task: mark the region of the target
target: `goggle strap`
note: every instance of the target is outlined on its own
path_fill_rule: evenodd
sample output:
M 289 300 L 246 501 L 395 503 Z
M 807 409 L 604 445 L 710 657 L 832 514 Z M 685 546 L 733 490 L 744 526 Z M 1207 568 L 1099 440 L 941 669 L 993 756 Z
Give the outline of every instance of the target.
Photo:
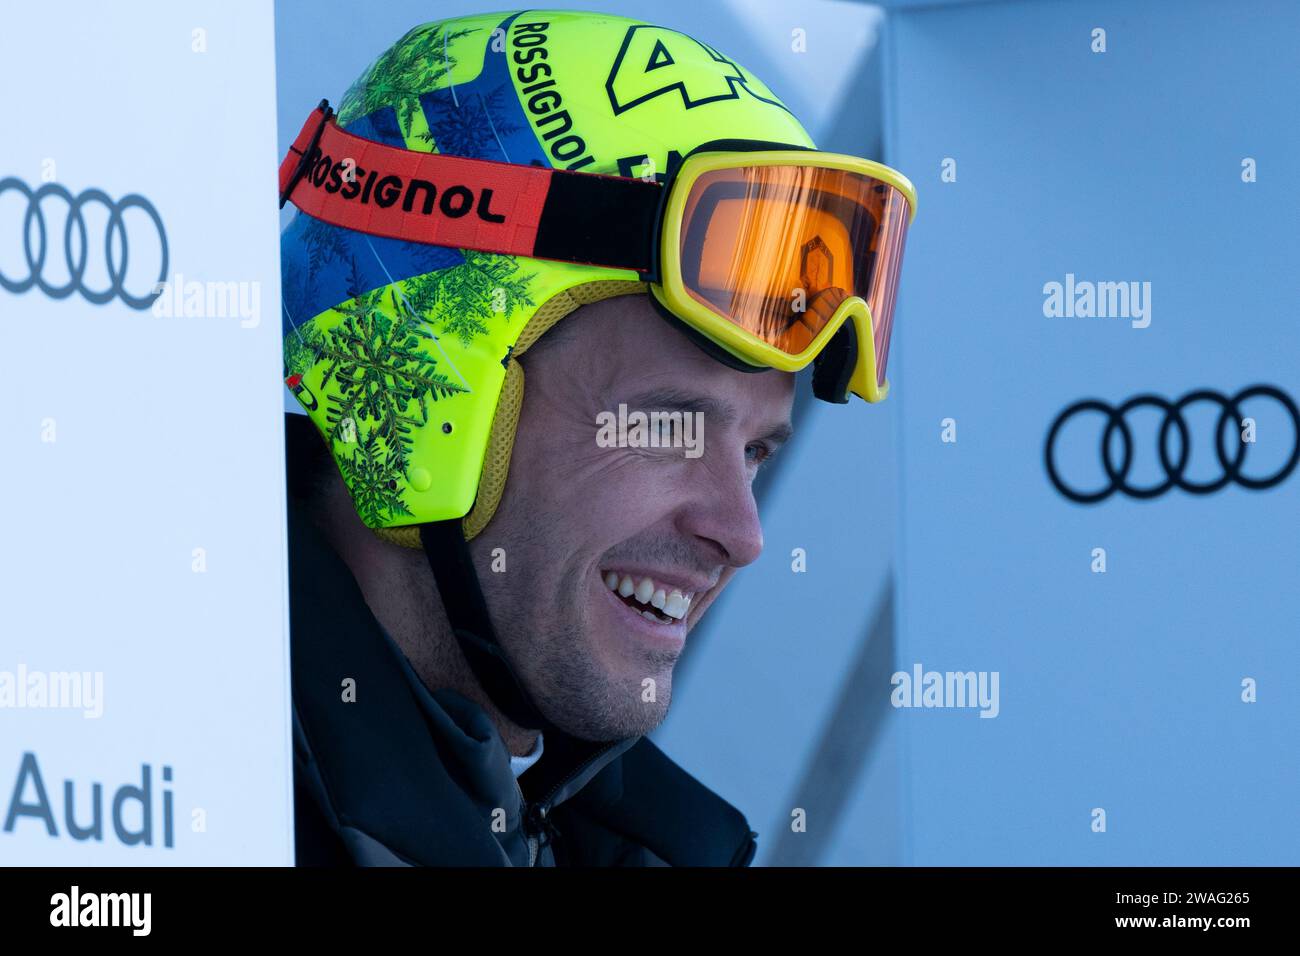
M 309 117 L 282 162 L 279 174 L 281 202 L 292 201 L 302 212 L 333 225 L 376 236 L 456 248 L 647 272 L 656 260 L 657 214 L 666 189 L 655 181 L 413 151 L 365 139 L 339 128 L 324 100 Z
M 539 258 L 624 268 L 645 272 L 651 269 L 657 257 L 657 214 L 665 189 L 656 182 L 593 174 L 551 170 L 544 170 L 550 177 L 546 201 L 542 211 L 532 255 Z

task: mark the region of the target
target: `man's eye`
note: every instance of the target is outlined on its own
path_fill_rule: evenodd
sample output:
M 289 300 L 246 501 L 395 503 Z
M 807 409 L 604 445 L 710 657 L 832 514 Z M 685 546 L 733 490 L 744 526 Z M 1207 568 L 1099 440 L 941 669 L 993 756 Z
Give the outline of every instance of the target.
M 759 442 L 749 444 L 746 448 L 747 460 L 752 464 L 764 464 L 772 455 L 772 449 L 765 443 Z

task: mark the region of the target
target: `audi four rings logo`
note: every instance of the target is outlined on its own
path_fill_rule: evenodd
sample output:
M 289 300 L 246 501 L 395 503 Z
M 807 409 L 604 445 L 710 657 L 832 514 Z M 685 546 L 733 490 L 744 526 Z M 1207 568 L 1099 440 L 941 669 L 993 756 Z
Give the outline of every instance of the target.
M 1231 398 L 1211 390 L 1195 390 L 1173 403 L 1153 394 L 1141 394 L 1116 407 L 1092 398 L 1071 404 L 1058 415 L 1048 433 L 1045 450 L 1046 470 L 1056 490 L 1072 501 L 1088 504 L 1100 502 L 1117 491 L 1138 499 L 1155 498 L 1175 486 L 1193 494 L 1210 494 L 1232 482 L 1253 490 L 1265 489 L 1281 483 L 1295 468 L 1300 456 L 1300 412 L 1291 397 L 1273 386 L 1259 385 L 1243 389 Z M 1234 434 L 1242 419 L 1240 403 L 1255 397 L 1273 398 L 1290 416 L 1292 424 L 1292 450 L 1285 464 L 1271 475 L 1256 477 L 1243 473 L 1249 441 L 1239 440 L 1231 456 L 1225 444 L 1225 425 L 1229 434 Z M 1055 459 L 1055 444 L 1063 425 L 1078 413 L 1095 410 L 1108 418 L 1100 440 L 1100 457 L 1110 483 L 1098 491 L 1081 491 L 1067 485 L 1060 476 Z M 1164 415 L 1155 444 L 1166 477 L 1160 483 L 1142 488 L 1127 482 L 1133 459 L 1133 436 L 1126 418 L 1129 412 L 1144 405 L 1160 409 Z M 1194 402 L 1216 403 L 1221 409 L 1215 425 L 1214 447 L 1222 474 L 1210 481 L 1194 482 L 1184 476 L 1193 443 L 1182 412 Z M 1122 449 L 1119 463 L 1114 462 L 1111 451 L 1113 433 L 1118 432 Z M 1168 449 L 1171 429 L 1178 434 L 1178 456 L 1172 457 Z
M 0 286 L 9 292 L 22 294 L 35 286 L 53 299 L 64 299 L 77 292 L 89 302 L 100 305 L 119 297 L 131 309 L 146 310 L 161 293 L 168 266 L 168 248 L 163 221 L 149 200 L 137 194 L 130 194 L 115 202 L 100 189 L 88 189 L 75 196 L 59 183 L 47 183 L 34 190 L 17 177 L 0 179 L 0 199 L 12 189 L 27 199 L 20 234 L 26 265 L 26 276 L 17 278 L 0 273 Z M 144 241 L 149 233 L 129 234 L 123 213 L 132 208 L 140 209 L 151 219 L 161 253 L 159 280 L 141 295 L 133 295 L 125 286 L 132 241 Z M 91 239 L 81 210 L 91 204 L 102 205 L 109 213 L 102 240 L 109 282 L 104 288 L 91 288 L 84 282 Z M 59 284 L 49 281 L 44 273 L 56 238 L 49 235 L 42 204 L 48 197 L 56 197 L 68 206 L 62 244 L 67 280 Z M 10 232 L 0 235 L 0 244 L 17 238 Z M 78 244 L 73 241 L 74 230 L 77 235 Z

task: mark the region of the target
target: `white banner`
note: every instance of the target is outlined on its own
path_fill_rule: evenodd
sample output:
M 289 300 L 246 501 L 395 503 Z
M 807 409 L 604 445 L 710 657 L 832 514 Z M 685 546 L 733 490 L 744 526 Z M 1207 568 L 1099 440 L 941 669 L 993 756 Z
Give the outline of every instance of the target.
M 271 2 L 134 2 L 128 5 L 49 1 L 7 4 L 0 33 L 0 354 L 4 372 L 0 491 L 0 864 L 282 864 L 292 862 L 291 767 L 284 522 L 273 10 Z

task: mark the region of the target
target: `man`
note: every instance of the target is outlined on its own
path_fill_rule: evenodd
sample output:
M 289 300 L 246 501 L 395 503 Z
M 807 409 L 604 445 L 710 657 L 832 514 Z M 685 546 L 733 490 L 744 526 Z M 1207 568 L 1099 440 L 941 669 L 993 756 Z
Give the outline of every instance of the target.
M 757 845 L 744 816 L 671 763 L 646 737 L 671 704 L 673 667 L 690 632 L 737 570 L 758 557 L 763 539 L 751 487 L 756 471 L 788 440 L 795 371 L 812 363 L 814 392 L 827 401 L 880 400 L 901 248 L 916 199 L 904 177 L 869 161 L 819 152 L 773 91 L 718 51 L 680 33 L 610 15 L 537 11 L 446 20 L 414 29 L 371 65 L 333 113 L 324 104 L 308 120 L 281 168 L 282 197 L 301 209 L 283 235 L 286 382 L 309 414 L 289 419 L 291 594 L 298 858 L 303 863 L 462 865 L 748 865 Z

